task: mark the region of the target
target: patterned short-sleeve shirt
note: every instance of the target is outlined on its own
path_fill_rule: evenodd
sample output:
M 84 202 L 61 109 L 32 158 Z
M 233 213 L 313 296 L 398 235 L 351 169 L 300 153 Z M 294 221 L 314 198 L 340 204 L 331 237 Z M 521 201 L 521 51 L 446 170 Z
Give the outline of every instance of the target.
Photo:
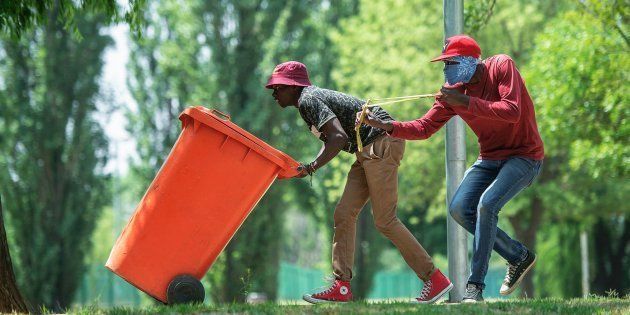
M 337 118 L 348 137 L 348 141 L 343 150 L 350 153 L 355 153 L 357 149 L 355 126 L 356 113 L 360 111 L 365 101 L 343 93 L 314 86 L 309 86 L 304 88 L 299 99 L 298 104 L 299 111 L 301 116 L 307 124 L 308 128 L 321 140 L 325 142 L 325 136 L 321 131 L 322 126 L 333 118 Z M 364 146 L 374 141 L 378 136 L 382 135 L 385 131 L 381 129 L 369 126 L 364 124 L 360 129 L 361 140 Z M 386 111 L 379 107 L 374 107 L 370 109 L 374 116 L 384 121 L 393 121 L 393 119 Z

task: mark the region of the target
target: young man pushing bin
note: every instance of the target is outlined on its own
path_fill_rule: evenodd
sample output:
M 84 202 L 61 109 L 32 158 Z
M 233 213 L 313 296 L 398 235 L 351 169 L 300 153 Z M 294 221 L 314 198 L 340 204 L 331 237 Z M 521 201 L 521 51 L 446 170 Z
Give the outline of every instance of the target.
M 353 96 L 311 85 L 305 64 L 294 61 L 289 61 L 276 66 L 265 87 L 273 90 L 273 97 L 282 108 L 295 107 L 313 134 L 323 142 L 323 146 L 318 155 L 311 163 L 303 164 L 302 172 L 296 177 L 311 175 L 331 160 L 342 150 L 355 155 L 356 159 L 349 170 L 344 191 L 334 211 L 334 232 L 332 248 L 332 266 L 335 279 L 329 288 L 317 293 L 304 295 L 305 300 L 312 303 L 345 302 L 353 300 L 350 282 L 353 276 L 352 271 L 354 260 L 356 225 L 358 215 L 366 203 L 370 199 L 376 228 L 396 246 L 408 265 L 425 284 L 416 301 L 420 303 L 433 303 L 452 288 L 450 280 L 435 267 L 431 258 L 426 251 L 397 217 L 398 179 L 398 169 L 405 150 L 405 141 L 391 137 L 382 129 L 366 125 L 361 126 L 359 133 L 363 144 L 362 153 L 358 151 L 355 129 L 355 117 L 365 102 Z M 372 109 L 372 115 L 382 121 L 393 121 L 392 117 L 381 108 L 376 107 Z

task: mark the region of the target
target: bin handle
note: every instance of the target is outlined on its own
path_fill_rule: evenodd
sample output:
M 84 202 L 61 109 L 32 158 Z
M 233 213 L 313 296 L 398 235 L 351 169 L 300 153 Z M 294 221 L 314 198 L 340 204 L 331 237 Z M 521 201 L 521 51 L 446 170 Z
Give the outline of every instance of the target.
M 231 116 L 228 114 L 226 114 L 216 109 L 210 109 L 210 112 L 217 115 L 222 117 L 227 120 L 231 121 Z

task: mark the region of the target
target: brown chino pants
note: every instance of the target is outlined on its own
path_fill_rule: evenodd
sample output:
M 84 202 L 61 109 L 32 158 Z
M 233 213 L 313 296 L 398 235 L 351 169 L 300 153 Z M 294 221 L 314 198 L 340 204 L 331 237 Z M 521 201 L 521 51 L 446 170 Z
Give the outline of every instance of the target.
M 351 281 L 354 260 L 356 225 L 358 214 L 370 198 L 372 206 L 372 212 L 376 228 L 396 246 L 411 269 L 424 281 L 429 279 L 435 268 L 431 258 L 426 251 L 396 216 L 397 204 L 398 169 L 405 150 L 405 141 L 387 135 L 383 135 L 370 144 L 365 146 L 362 152 L 356 152 L 357 160 L 352 164 L 342 196 L 334 211 L 334 233 L 332 251 L 333 271 L 336 278 L 346 281 Z

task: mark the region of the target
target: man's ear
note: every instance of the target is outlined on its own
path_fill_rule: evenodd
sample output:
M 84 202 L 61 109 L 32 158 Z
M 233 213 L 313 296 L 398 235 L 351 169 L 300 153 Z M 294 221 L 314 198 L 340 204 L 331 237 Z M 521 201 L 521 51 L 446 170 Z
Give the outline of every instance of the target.
M 300 93 L 302 87 L 300 86 L 291 86 L 293 96 L 294 95 L 296 96 L 294 97 L 299 97 Z

